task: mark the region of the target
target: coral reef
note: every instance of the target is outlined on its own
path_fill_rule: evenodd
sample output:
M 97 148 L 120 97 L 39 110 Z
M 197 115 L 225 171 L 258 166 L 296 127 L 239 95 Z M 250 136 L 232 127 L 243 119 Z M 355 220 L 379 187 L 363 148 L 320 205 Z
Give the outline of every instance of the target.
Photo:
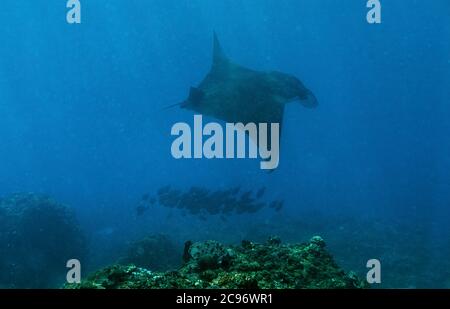
M 163 234 L 157 234 L 148 236 L 141 240 L 131 243 L 127 250 L 126 256 L 121 258 L 118 263 L 123 265 L 130 264 L 149 269 L 153 271 L 165 271 L 178 268 L 182 261 L 182 257 L 179 253 L 179 248 L 169 237 Z
M 0 288 L 38 288 L 55 287 L 65 278 L 67 261 L 72 258 L 83 259 L 86 255 L 86 247 L 84 238 L 70 209 L 60 204 L 48 197 L 31 194 L 16 194 L 0 199 Z
M 362 288 L 366 287 L 365 283 L 357 278 L 354 273 L 346 273 L 336 265 L 332 257 L 325 249 L 325 243 L 321 237 L 315 236 L 308 243 L 300 244 L 282 244 L 279 238 L 273 237 L 263 244 L 259 244 L 244 240 L 240 246 L 227 246 L 215 241 L 209 241 L 198 243 L 187 242 L 184 251 L 184 264 L 178 271 L 164 272 L 154 272 L 132 265 L 115 265 L 101 270 L 95 273 L 78 285 L 66 285 L 66 288 L 99 288 L 103 289 L 112 288 L 122 289 L 173 288 L 206 288 L 259 289 L 273 288 L 278 289 L 291 289 L 300 288 L 304 289 L 353 288 Z
M 351 269 L 359 275 L 365 277 L 367 272 L 366 263 L 369 259 L 376 258 L 382 262 L 382 283 L 374 286 L 378 288 L 437 288 L 448 287 L 448 281 L 450 277 L 450 260 L 446 257 L 450 256 L 450 239 L 443 237 L 439 240 L 430 241 L 430 227 L 428 221 L 422 222 L 419 218 L 415 219 L 376 217 L 357 217 L 339 214 L 329 214 L 306 212 L 304 214 L 291 218 L 283 218 L 265 223 L 258 222 L 248 226 L 242 237 L 262 241 L 270 235 L 277 234 L 287 242 L 296 242 L 303 239 L 308 239 L 309 235 L 320 234 L 327 240 L 327 247 L 338 264 L 345 270 Z M 217 234 L 211 233 L 213 238 Z M 218 230 L 217 235 L 223 232 Z

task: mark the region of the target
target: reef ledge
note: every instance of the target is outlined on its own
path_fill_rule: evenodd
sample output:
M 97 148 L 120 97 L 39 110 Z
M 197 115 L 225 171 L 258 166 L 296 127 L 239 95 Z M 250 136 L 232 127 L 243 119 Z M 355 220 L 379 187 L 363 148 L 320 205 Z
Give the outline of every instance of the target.
M 224 245 L 216 241 L 196 242 L 198 243 L 186 242 L 183 258 L 183 264 L 177 271 L 157 272 L 131 265 L 113 265 L 97 271 L 79 284 L 67 284 L 64 288 L 99 289 L 247 289 L 325 289 L 348 288 L 366 288 L 367 284 L 358 278 L 354 272 L 346 272 L 339 267 L 325 248 L 325 242 L 321 237 L 315 236 L 309 242 L 301 244 L 283 244 L 278 237 L 271 237 L 265 244 L 259 244 L 244 240 L 240 246 Z

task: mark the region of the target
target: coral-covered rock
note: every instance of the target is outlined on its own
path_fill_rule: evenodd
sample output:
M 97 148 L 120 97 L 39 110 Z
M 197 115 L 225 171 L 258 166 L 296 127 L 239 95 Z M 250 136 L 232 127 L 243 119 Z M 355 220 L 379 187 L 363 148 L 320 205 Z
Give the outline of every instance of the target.
M 0 287 L 11 288 L 34 288 L 57 287 L 67 272 L 66 264 L 68 260 L 76 258 L 82 261 L 86 254 L 85 240 L 76 222 L 75 217 L 69 208 L 48 197 L 32 194 L 15 194 L 0 200 Z
M 273 288 L 277 289 L 312 288 L 363 288 L 367 285 L 352 273 L 346 273 L 336 265 L 332 257 L 325 249 L 325 243 L 322 238 L 316 236 L 312 238 L 310 242 L 303 244 L 282 244 L 278 238 L 271 238 L 266 244 L 259 244 L 246 241 L 240 246 L 226 246 L 214 241 L 209 241 L 201 243 L 189 243 L 189 247 L 184 249 L 189 253 L 190 258 L 185 259 L 185 264 L 177 271 L 163 273 L 151 272 L 145 269 L 134 266 L 123 266 L 115 265 L 99 271 L 88 278 L 79 285 L 68 285 L 67 288 L 204 288 L 259 289 Z
M 141 240 L 131 243 L 125 256 L 119 260 L 119 264 L 131 264 L 154 271 L 165 271 L 178 268 L 183 260 L 178 247 L 168 236 L 161 234 L 157 234 L 155 235 L 151 235 Z

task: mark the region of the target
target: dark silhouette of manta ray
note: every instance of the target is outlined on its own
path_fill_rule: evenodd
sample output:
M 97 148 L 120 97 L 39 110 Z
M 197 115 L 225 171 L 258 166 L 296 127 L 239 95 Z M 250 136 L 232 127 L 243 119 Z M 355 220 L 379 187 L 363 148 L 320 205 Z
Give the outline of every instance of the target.
M 182 108 L 188 109 L 200 114 L 207 115 L 227 122 L 248 124 L 249 123 L 279 123 L 281 130 L 285 104 L 297 100 L 307 107 L 311 108 L 316 107 L 318 103 L 313 93 L 303 85 L 299 79 L 291 75 L 274 71 L 262 72 L 249 69 L 234 63 L 225 56 L 216 34 L 214 32 L 213 62 L 211 70 L 197 88 L 192 87 L 188 99 L 179 104 Z

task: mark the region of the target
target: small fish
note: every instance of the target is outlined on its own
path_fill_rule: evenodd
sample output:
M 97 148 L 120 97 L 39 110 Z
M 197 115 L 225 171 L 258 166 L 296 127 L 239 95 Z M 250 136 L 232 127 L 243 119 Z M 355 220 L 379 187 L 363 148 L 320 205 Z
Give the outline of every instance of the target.
M 275 206 L 275 211 L 277 212 L 281 211 L 284 206 L 284 201 L 278 201 L 276 208 Z
M 247 191 L 243 193 L 240 198 L 241 201 L 250 202 L 254 201 L 253 200 L 251 197 L 252 193 L 252 191 Z
M 269 208 L 276 208 L 278 204 L 278 201 L 273 201 L 269 204 Z
M 261 187 L 263 188 L 260 188 L 257 192 L 256 196 L 258 199 L 262 197 L 264 195 L 266 191 L 266 187 Z
M 148 211 L 150 207 L 146 205 L 142 204 L 140 204 L 136 207 L 135 211 L 136 209 L 136 215 L 138 216 L 142 216 Z

